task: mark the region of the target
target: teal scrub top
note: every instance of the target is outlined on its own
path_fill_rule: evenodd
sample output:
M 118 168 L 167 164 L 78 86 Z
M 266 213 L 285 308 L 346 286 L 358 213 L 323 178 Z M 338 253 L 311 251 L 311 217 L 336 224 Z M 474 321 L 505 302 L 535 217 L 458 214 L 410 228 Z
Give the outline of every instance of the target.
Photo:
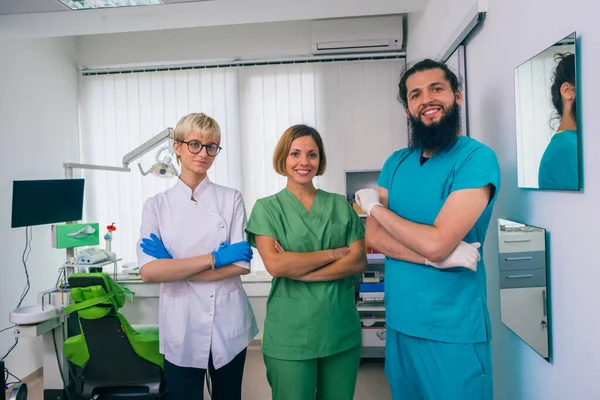
M 579 190 L 578 146 L 577 130 L 566 130 L 561 132 L 554 134 L 542 157 L 538 173 L 538 185 L 540 189 L 567 190 Z
M 334 281 L 314 282 L 304 282 L 282 277 L 274 277 L 267 303 L 267 310 L 262 341 L 262 352 L 269 357 L 286 360 L 302 360 L 326 357 L 359 346 L 362 340 L 361 327 L 355 301 L 355 280 L 354 275 Z M 355 241 L 364 239 L 364 225 L 344 196 L 317 190 L 310 213 L 303 205 L 287 188 L 274 195 L 258 200 L 252 210 L 246 229 L 249 243 L 256 248 L 255 235 L 270 236 L 278 240 L 284 250 L 294 252 L 312 252 L 349 246 Z
M 483 258 L 483 246 L 494 203 L 500 189 L 500 172 L 497 158 L 493 150 L 471 138 L 460 136 L 452 147 L 436 154 L 422 165 L 420 161 L 421 151 L 414 149 L 403 149 L 395 152 L 387 160 L 379 176 L 378 185 L 388 190 L 388 208 L 404 219 L 421 224 L 432 225 L 447 198 L 452 192 L 464 189 L 484 187 L 489 184 L 493 185 L 492 198 L 479 219 L 463 240 L 469 243 L 481 242 L 481 258 L 476 272 L 463 268 L 440 269 L 386 257 L 385 266 L 385 296 L 387 325 L 405 335 L 450 343 L 476 343 L 491 340 L 491 330 L 486 298 L 486 273 Z

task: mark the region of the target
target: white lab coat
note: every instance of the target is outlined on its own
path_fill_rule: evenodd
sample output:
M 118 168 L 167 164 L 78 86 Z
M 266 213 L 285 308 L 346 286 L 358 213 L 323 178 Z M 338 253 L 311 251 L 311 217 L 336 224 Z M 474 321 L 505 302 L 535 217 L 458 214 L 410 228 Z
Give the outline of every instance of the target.
M 212 350 L 213 363 L 216 369 L 227 364 L 248 345 L 258 332 L 255 317 L 239 276 L 215 282 L 193 282 L 183 281 L 161 284 L 159 303 L 159 329 L 160 351 L 170 363 L 184 367 L 207 368 L 209 355 Z M 137 246 L 138 262 L 140 269 L 154 258 L 145 254 L 140 247 L 141 238 L 149 238 L 151 233 L 155 233 L 162 241 L 173 258 L 187 258 L 202 255 L 218 249 L 222 241 L 231 244 L 246 240 L 245 232 L 246 216 L 243 200 L 240 191 L 214 184 L 206 177 L 194 191 L 179 179 L 174 187 L 147 200 L 144 205 L 142 217 L 141 236 Z M 234 264 L 249 269 L 247 261 Z

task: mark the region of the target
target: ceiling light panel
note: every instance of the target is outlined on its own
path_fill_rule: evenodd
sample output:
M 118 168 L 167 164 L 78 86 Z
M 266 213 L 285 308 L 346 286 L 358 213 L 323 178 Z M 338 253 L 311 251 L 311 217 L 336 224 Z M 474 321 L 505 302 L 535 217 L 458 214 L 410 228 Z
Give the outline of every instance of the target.
M 155 5 L 164 4 L 163 0 L 58 0 L 62 3 L 68 7 L 74 10 L 83 9 L 91 9 L 108 8 L 123 7 L 140 6 Z

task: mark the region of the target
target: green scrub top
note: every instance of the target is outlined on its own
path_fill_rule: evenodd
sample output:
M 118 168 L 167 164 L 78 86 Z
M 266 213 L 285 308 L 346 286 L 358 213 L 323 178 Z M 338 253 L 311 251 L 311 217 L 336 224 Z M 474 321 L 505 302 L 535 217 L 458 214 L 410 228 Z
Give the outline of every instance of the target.
M 420 163 L 421 151 L 414 149 L 402 149 L 392 154 L 385 163 L 378 180 L 378 186 L 388 189 L 388 208 L 402 218 L 419 224 L 432 225 L 449 195 L 455 191 L 492 185 L 492 198 L 473 227 L 463 239 L 466 243 L 481 242 L 481 258 L 476 272 L 463 268 L 440 269 L 386 257 L 385 266 L 385 294 L 387 326 L 405 335 L 450 343 L 471 343 L 484 342 L 491 339 L 490 322 L 486 297 L 486 274 L 483 251 L 485 238 L 495 200 L 500 190 L 500 172 L 497 157 L 490 148 L 468 137 L 461 136 L 451 148 L 436 154 L 424 163 Z
M 538 185 L 540 189 L 567 190 L 579 190 L 578 145 L 577 131 L 573 130 L 566 130 L 561 132 L 554 134 L 542 157 L 538 173 Z
M 282 277 L 273 277 L 271 290 L 267 302 L 267 309 L 262 342 L 263 353 L 269 357 L 287 360 L 304 360 L 330 356 L 360 345 L 362 340 L 360 322 L 355 303 L 355 276 L 350 276 L 335 281 L 315 282 L 304 282 Z M 292 252 L 312 252 L 349 246 L 355 241 L 364 239 L 364 227 L 358 216 L 346 199 L 340 195 L 317 190 L 310 213 L 303 205 L 287 188 L 277 194 L 258 200 L 252 210 L 246 230 L 250 244 L 256 248 L 255 235 L 270 236 L 278 240 L 284 250 Z

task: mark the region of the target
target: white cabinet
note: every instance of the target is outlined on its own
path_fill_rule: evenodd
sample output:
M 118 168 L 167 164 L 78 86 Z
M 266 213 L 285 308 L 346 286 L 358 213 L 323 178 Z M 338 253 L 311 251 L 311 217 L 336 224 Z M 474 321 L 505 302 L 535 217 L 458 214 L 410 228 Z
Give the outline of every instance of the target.
M 382 302 L 372 303 L 364 303 L 360 301 L 357 304 L 357 309 L 361 319 L 362 329 L 362 345 L 361 358 L 383 358 L 385 355 L 385 308 Z M 353 171 L 345 171 L 345 191 L 346 197 L 360 217 L 364 225 L 367 217 L 354 202 L 354 195 L 356 191 L 365 188 L 377 188 L 377 180 L 381 170 L 357 170 Z M 384 279 L 384 268 L 385 256 L 366 246 L 368 266 L 367 270 L 374 271 L 378 271 L 382 279 Z M 361 279 L 357 277 L 357 294 L 358 292 L 358 283 Z
M 547 301 L 547 287 L 546 248 L 545 244 L 546 234 L 544 229 L 538 228 L 500 219 L 498 225 L 499 255 L 499 279 L 501 306 L 501 321 L 527 344 L 544 358 L 549 359 L 549 333 Z
M 533 228 L 536 229 L 530 232 L 510 231 L 499 231 L 499 253 L 513 253 L 526 252 L 545 251 L 545 231 L 538 228 Z
M 362 343 L 361 358 L 384 358 L 385 356 L 386 333 L 385 320 L 385 307 L 382 305 L 361 305 L 359 302 L 357 309 L 361 318 L 362 330 Z

